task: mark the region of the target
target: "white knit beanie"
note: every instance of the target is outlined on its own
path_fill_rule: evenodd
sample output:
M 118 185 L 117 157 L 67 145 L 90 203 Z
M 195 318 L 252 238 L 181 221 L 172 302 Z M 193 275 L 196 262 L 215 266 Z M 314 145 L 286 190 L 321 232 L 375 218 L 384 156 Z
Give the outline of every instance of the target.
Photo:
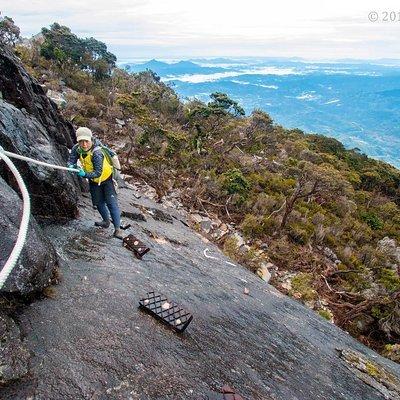
M 92 141 L 92 132 L 89 128 L 85 127 L 79 127 L 76 131 L 77 140 L 78 142 L 82 140 Z

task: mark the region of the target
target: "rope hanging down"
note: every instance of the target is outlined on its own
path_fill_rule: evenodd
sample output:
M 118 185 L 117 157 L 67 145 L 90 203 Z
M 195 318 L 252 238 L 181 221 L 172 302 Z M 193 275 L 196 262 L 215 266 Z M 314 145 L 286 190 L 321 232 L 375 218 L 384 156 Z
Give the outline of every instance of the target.
M 21 175 L 9 157 L 20 159 L 41 165 L 46 167 L 64 170 L 72 172 L 76 172 L 80 170 L 51 164 L 36 160 L 6 151 L 0 146 L 0 159 L 4 160 L 16 179 L 22 195 L 23 203 L 23 212 L 18 235 L 17 240 L 11 253 L 0 273 L 0 289 L 2 288 L 15 265 L 19 257 L 25 243 L 27 234 L 30 216 L 30 199 L 28 191 Z

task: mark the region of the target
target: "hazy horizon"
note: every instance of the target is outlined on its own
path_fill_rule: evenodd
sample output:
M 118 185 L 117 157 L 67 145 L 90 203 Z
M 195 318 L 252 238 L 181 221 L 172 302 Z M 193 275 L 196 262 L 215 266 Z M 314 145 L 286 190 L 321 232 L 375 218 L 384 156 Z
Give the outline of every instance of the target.
M 160 56 L 144 57 L 118 57 L 117 62 L 118 64 L 130 62 L 145 63 L 153 60 L 168 63 L 183 61 L 210 60 L 225 59 L 233 61 L 236 60 L 255 60 L 259 59 L 260 61 L 275 60 L 281 60 L 296 61 L 300 62 L 304 61 L 308 63 L 330 63 L 339 62 L 343 63 L 347 62 L 388 61 L 395 61 L 400 63 L 400 56 L 397 58 L 311 58 L 291 56 L 234 56 L 224 55 L 206 56 L 208 55 L 200 56 L 189 56 L 175 57 L 164 57 Z
M 307 59 L 396 59 L 400 53 L 400 14 L 397 2 L 388 0 L 379 3 L 369 0 L 359 3 L 353 3 L 346 0 L 306 0 L 300 3 L 283 0 L 270 4 L 260 0 L 248 0 L 244 5 L 236 6 L 225 0 L 218 2 L 207 0 L 200 2 L 189 2 L 182 0 L 167 0 L 160 2 L 153 0 L 116 0 L 112 3 L 100 0 L 96 4 L 83 0 L 71 0 L 65 3 L 55 3 L 49 0 L 33 1 L 22 0 L 18 1 L 3 0 L 1 14 L 11 17 L 20 28 L 22 36 L 29 37 L 55 22 L 68 26 L 80 37 L 93 37 L 104 42 L 120 60 L 135 57 L 146 59 L 159 58 L 239 57 L 299 57 Z

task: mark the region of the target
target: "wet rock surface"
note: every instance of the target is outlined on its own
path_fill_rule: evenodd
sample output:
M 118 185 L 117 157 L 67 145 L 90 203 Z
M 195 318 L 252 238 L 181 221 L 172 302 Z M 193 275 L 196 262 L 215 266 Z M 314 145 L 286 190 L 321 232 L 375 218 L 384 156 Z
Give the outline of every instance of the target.
M 68 149 L 73 146 L 75 136 L 71 124 L 65 121 L 59 113 L 55 104 L 48 99 L 39 83 L 28 74 L 17 57 L 8 48 L 0 46 L 0 144 L 5 150 L 42 161 L 65 166 L 68 158 Z M 71 174 L 22 161 L 14 161 L 27 185 L 32 198 L 32 212 L 41 221 L 59 221 L 74 218 L 77 214 L 77 191 L 76 178 Z M 19 192 L 14 177 L 2 161 L 0 167 L 0 174 L 7 183 Z
M 158 220 L 146 214 L 147 221 L 128 220 L 133 225 L 125 234 L 132 233 L 152 249 L 140 260 L 122 246 L 122 242 L 112 237 L 112 231 L 92 227 L 98 217 L 87 198 L 83 198 L 80 218 L 62 226 L 48 226 L 45 231 L 55 247 L 60 259 L 62 282 L 54 288 L 54 298 L 35 302 L 18 316 L 19 325 L 24 337 L 24 343 L 32 353 L 29 375 L 1 389 L 0 398 L 6 399 L 197 399 L 211 391 L 218 392 L 224 384 L 235 388 L 245 399 L 347 399 L 355 400 L 395 398 L 400 371 L 400 366 L 378 355 L 297 302 L 283 295 L 255 275 L 228 259 L 212 244 L 189 228 L 170 211 L 160 210 L 172 215 L 172 223 Z M 192 313 L 194 318 L 184 334 L 180 335 L 138 309 L 138 301 L 150 290 L 160 292 Z M 392 379 L 390 389 L 372 373 L 361 379 L 359 365 L 352 366 L 340 355 L 350 350 L 359 354 L 364 363 L 370 361 Z M 120 191 L 121 208 L 140 213 L 130 205 L 133 195 L 130 189 Z M 160 208 L 156 204 L 145 198 L 134 200 L 145 208 Z
M 58 264 L 56 252 L 35 219 L 46 222 L 63 221 L 76 217 L 78 210 L 77 206 L 78 194 L 76 180 L 72 175 L 26 162 L 13 159 L 28 188 L 30 194 L 32 211 L 26 243 L 17 263 L 0 291 L 0 384 L 6 384 L 21 378 L 28 372 L 29 353 L 25 348 L 18 324 L 14 314 L 21 298 L 25 302 L 37 295 L 51 283 Z M 0 144 L 5 150 L 52 164 L 65 165 L 68 155 L 68 149 L 73 143 L 73 132 L 71 124 L 67 123 L 57 111 L 56 105 L 47 98 L 41 86 L 25 70 L 17 57 L 6 48 L 0 46 Z M 20 199 L 20 191 L 14 176 L 4 162 L 0 160 L 0 227 L 1 231 L 0 250 L 0 269 L 4 266 L 15 244 L 18 235 L 22 213 L 22 203 Z
M 32 207 L 32 212 L 40 221 L 59 221 L 74 218 L 77 214 L 77 190 L 73 174 L 23 161 L 13 159 L 27 186 L 31 197 Z M 0 100 L 0 144 L 5 150 L 52 164 L 65 166 L 68 155 L 67 148 L 60 149 L 42 125 L 32 116 L 19 110 L 10 104 Z M 1 161 L 0 166 L 0 174 L 19 194 L 19 189 L 13 176 L 7 166 Z
M 28 371 L 29 354 L 21 339 L 20 330 L 13 320 L 4 314 L 0 312 L 0 385 L 8 384 L 13 381 L 17 380 L 26 375 Z
M 44 127 L 57 144 L 71 148 L 74 143 L 75 136 L 73 130 L 72 125 L 65 120 L 58 111 L 56 104 L 49 99 L 41 85 L 27 72 L 18 58 L 12 51 L 5 46 L 0 46 L 0 89 L 3 99 L 17 108 L 26 112 L 36 118 L 39 123 Z
M 19 259 L 0 292 L 0 294 L 22 295 L 22 296 L 42 291 L 49 283 L 57 266 L 57 256 L 55 251 L 51 244 L 33 217 L 31 217 L 26 243 Z M 0 268 L 4 265 L 12 251 L 17 238 L 22 214 L 22 202 L 14 191 L 0 178 L 0 229 L 1 233 L 0 248 Z

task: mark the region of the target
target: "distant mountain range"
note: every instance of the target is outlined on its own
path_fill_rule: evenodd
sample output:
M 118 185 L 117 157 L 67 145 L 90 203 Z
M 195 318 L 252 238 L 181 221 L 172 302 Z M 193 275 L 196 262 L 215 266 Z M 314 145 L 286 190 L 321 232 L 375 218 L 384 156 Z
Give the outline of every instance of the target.
M 224 68 L 218 67 L 204 67 L 191 61 L 181 61 L 173 63 L 167 63 L 159 61 L 153 59 L 147 62 L 138 64 L 132 64 L 128 63 L 122 65 L 125 69 L 131 72 L 137 72 L 149 69 L 155 72 L 159 75 L 162 76 L 170 74 L 192 74 L 201 72 L 202 73 L 213 73 L 221 71 L 224 71 Z
M 270 113 L 276 122 L 287 127 L 299 128 L 309 132 L 314 132 L 337 138 L 350 148 L 357 147 L 370 156 L 384 160 L 400 168 L 400 60 L 386 59 L 365 61 L 361 60 L 309 61 L 301 59 L 263 58 L 218 58 L 212 59 L 200 58 L 195 59 L 167 62 L 154 59 L 143 63 L 128 62 L 120 63 L 121 67 L 132 73 L 150 69 L 157 73 L 163 80 L 173 86 L 182 99 L 195 97 L 207 102 L 210 94 L 216 91 L 224 92 L 240 103 L 249 114 L 254 108 L 260 108 Z

